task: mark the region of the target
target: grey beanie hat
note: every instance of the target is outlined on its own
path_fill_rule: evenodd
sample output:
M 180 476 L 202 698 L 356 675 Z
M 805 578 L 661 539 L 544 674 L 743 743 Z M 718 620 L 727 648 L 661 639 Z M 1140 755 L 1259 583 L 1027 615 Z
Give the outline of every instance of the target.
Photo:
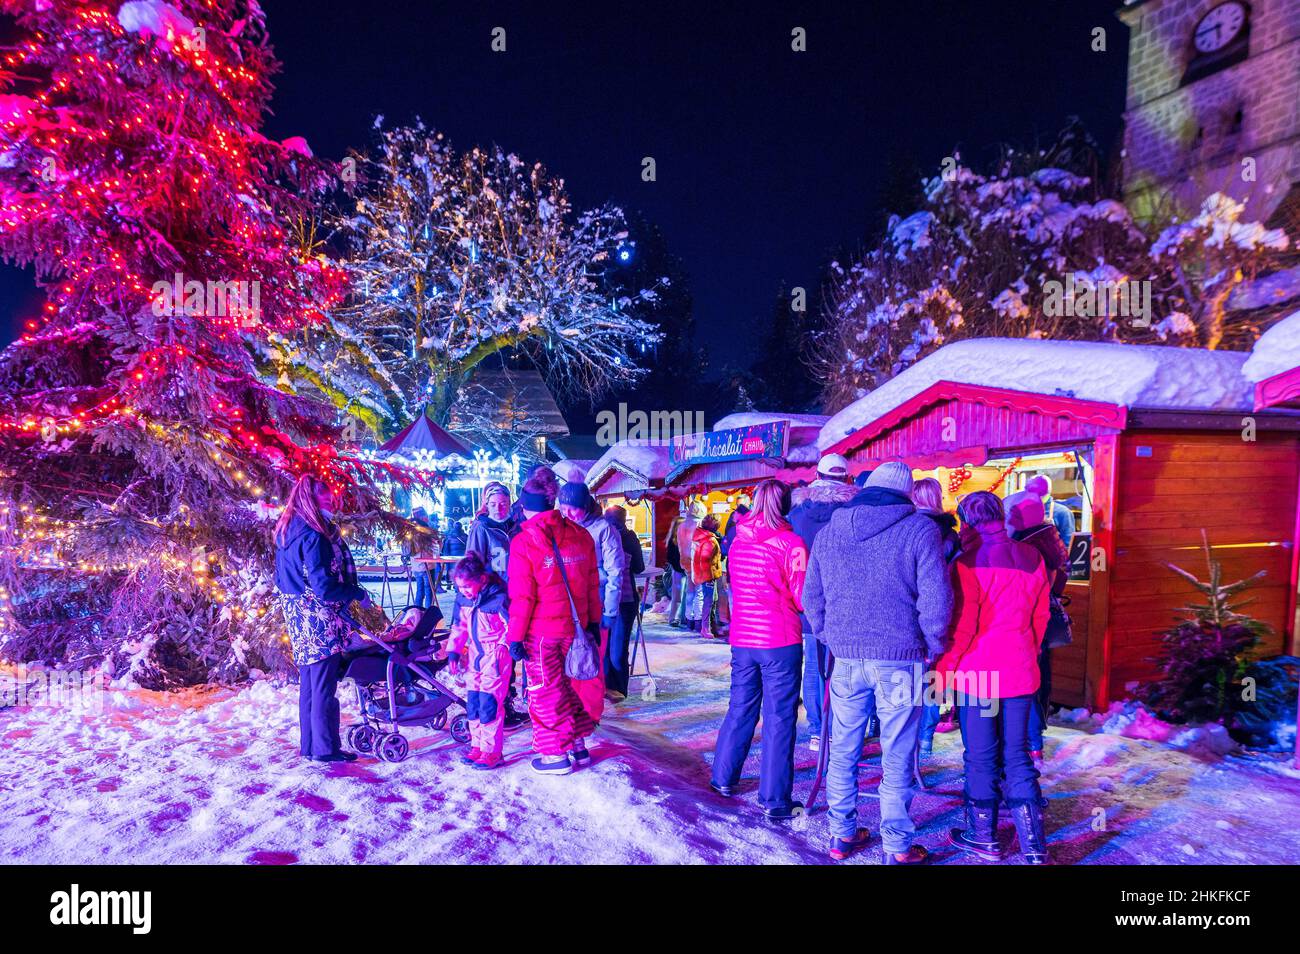
M 869 488 L 876 487 L 895 491 L 910 496 L 914 483 L 911 467 L 902 462 L 892 461 L 883 464 L 871 472 L 865 486 Z

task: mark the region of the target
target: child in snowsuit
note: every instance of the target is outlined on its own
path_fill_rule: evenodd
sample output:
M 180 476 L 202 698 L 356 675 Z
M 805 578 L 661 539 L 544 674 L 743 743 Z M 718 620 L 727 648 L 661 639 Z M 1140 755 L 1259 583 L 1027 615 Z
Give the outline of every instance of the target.
M 453 671 L 466 673 L 467 714 L 470 721 L 471 747 L 463 760 L 477 769 L 493 769 L 502 762 L 505 704 L 513 664 L 507 643 L 508 627 L 508 600 L 505 585 L 477 553 L 471 553 L 457 563 L 453 572 L 453 581 L 458 593 L 454 608 L 447 652 Z

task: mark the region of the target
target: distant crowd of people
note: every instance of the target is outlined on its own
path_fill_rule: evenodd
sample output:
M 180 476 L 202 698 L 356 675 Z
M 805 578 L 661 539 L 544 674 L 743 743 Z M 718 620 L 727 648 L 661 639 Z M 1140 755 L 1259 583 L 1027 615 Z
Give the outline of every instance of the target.
M 1063 600 L 1073 519 L 1056 508 L 1044 477 L 1004 500 L 989 491 L 966 494 L 954 515 L 944 512 L 942 488 L 932 477 L 916 481 L 906 463 L 890 462 L 853 481 L 844 457 L 826 455 L 812 483 L 795 491 L 774 479 L 761 483 L 720 534 L 717 517 L 694 502 L 675 520 L 666 540 L 669 625 L 730 642 L 732 669 L 728 707 L 718 735 L 710 786 L 733 798 L 760 719 L 764 722 L 758 800 L 765 817 L 782 822 L 802 812 L 792 790 L 798 709 L 805 708 L 813 751 L 825 752 L 832 858 L 844 859 L 867 843 L 870 834 L 857 824 L 858 767 L 865 740 L 878 735 L 882 761 L 880 796 L 882 856 L 887 864 L 917 865 L 929 860 L 911 817 L 918 754 L 929 751 L 948 703 L 965 748 L 965 825 L 950 832 L 951 846 L 990 860 L 1002 859 L 995 832 L 1000 812 L 1010 813 L 1026 861 L 1047 861 L 1038 767 L 1050 688 L 1050 650 L 1071 639 Z M 450 577 L 456 589 L 447 658 L 466 675 L 472 743 L 465 760 L 484 770 L 501 764 L 504 730 L 531 721 L 536 772 L 565 775 L 590 760 L 586 745 L 607 704 L 627 697 L 630 646 L 640 601 L 635 579 L 645 568 L 641 544 L 621 507 L 603 511 L 582 482 L 561 483 L 549 468 L 538 467 L 513 501 L 503 484 L 488 485 Z M 333 519 L 334 496 L 325 485 L 306 476 L 296 485 L 277 527 L 277 581 L 301 678 L 302 755 L 327 762 L 354 758 L 339 745 L 337 686 L 348 624 L 337 606 L 368 599 Z M 594 675 L 574 675 L 574 645 L 593 648 L 601 663 Z M 527 690 L 527 715 L 517 711 L 516 683 Z M 435 605 L 427 579 L 415 600 Z

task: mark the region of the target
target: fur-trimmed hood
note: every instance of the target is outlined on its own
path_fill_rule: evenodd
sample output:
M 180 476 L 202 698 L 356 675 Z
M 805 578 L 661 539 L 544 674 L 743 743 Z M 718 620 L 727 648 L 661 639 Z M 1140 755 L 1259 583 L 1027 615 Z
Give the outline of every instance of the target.
M 791 503 L 796 506 L 805 502 L 839 504 L 845 503 L 854 496 L 858 489 L 854 485 L 838 481 L 818 478 L 808 485 L 797 488 L 792 492 Z

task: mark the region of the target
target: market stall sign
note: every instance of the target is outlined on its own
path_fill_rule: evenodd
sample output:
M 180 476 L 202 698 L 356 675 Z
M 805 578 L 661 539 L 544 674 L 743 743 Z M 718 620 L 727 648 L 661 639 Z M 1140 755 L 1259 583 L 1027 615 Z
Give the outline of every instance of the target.
M 787 422 L 782 420 L 760 423 L 732 429 L 674 436 L 669 448 L 669 460 L 673 470 L 678 471 L 685 465 L 758 458 L 783 458 L 787 450 L 788 436 Z

